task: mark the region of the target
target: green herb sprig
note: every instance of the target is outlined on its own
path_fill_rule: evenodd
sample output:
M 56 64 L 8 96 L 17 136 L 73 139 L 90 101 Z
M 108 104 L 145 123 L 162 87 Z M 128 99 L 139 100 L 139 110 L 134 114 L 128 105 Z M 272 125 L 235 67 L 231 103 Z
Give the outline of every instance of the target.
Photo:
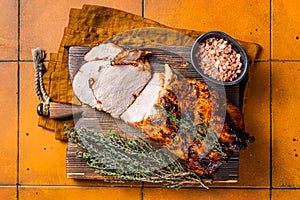
M 113 182 L 126 182 L 131 181 L 138 182 L 159 183 L 166 187 L 175 188 L 179 188 L 183 186 L 190 185 L 207 188 L 199 175 L 189 169 L 178 159 L 171 153 L 165 149 L 157 149 L 147 141 L 139 137 L 134 137 L 132 140 L 122 136 L 114 132 L 109 132 L 108 135 L 84 128 L 69 129 L 65 127 L 66 132 L 71 142 L 76 143 L 82 150 L 77 150 L 77 155 L 78 157 L 87 159 L 87 163 L 90 167 L 95 168 L 95 173 L 96 173 L 106 176 L 113 176 L 117 178 L 116 180 L 107 179 L 106 181 Z

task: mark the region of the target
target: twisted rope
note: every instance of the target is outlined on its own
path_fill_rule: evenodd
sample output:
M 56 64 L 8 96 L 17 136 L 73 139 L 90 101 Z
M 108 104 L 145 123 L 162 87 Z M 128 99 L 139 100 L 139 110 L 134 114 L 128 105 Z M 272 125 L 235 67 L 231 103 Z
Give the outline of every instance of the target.
M 38 98 L 42 105 L 42 112 L 43 116 L 48 116 L 49 114 L 49 110 L 50 98 L 47 94 L 44 87 L 43 82 L 43 74 L 45 70 L 44 61 L 46 55 L 45 51 L 39 48 L 37 48 L 32 50 L 32 54 L 34 63 L 35 73 L 35 80 L 34 82 L 35 86 L 35 90 Z

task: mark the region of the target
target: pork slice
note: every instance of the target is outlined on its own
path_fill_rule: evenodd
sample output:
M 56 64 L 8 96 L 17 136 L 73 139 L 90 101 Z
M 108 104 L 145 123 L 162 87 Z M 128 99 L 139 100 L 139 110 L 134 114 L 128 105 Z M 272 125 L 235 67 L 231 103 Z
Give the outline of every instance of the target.
M 92 92 L 91 87 L 92 82 L 97 81 L 99 77 L 97 75 L 100 69 L 108 65 L 110 65 L 110 61 L 99 60 L 97 61 L 88 62 L 81 66 L 74 78 L 72 82 L 73 90 L 74 93 L 82 103 L 89 105 L 93 107 L 97 107 L 97 101 L 93 94 L 93 90 Z
M 166 88 L 170 83 L 174 76 L 174 74 L 172 70 L 169 65 L 165 65 L 165 72 L 163 73 L 154 73 L 152 77 L 152 78 L 144 89 L 131 106 L 121 115 L 121 119 L 128 123 L 138 124 L 144 120 L 145 120 L 151 115 L 155 115 L 157 111 L 157 109 L 153 106 L 159 101 L 160 95 L 164 93 Z
M 121 119 L 129 123 L 133 123 L 142 121 L 144 118 L 153 112 L 153 106 L 156 102 L 158 98 L 160 92 L 163 88 L 163 73 L 154 73 L 152 77 L 152 78 L 144 89 L 138 97 L 130 107 L 121 115 Z
M 105 60 L 107 60 L 112 61 L 118 54 L 124 50 L 123 48 L 115 44 L 111 43 L 101 43 L 100 45 L 93 47 L 86 55 L 85 53 L 84 60 L 86 61 Z
M 135 99 L 140 93 L 147 84 L 152 77 L 151 68 L 150 66 L 146 67 L 138 67 L 130 65 L 117 65 L 104 67 L 97 73 L 97 80 L 95 80 L 91 86 L 93 93 L 95 98 L 98 103 L 96 109 L 104 111 L 111 114 L 111 116 L 115 118 L 119 118 L 122 113 L 133 103 Z M 148 63 L 143 64 L 148 66 Z

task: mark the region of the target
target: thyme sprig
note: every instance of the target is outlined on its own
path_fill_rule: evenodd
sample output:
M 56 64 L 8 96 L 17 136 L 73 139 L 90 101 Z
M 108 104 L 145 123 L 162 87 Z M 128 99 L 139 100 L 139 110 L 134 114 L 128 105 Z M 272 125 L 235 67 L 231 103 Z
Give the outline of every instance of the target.
M 196 125 L 190 115 L 186 115 L 183 117 L 177 117 L 175 113 L 171 113 L 166 110 L 161 106 L 157 104 L 154 104 L 155 108 L 160 111 L 170 120 L 174 122 L 177 127 L 179 127 L 180 132 L 186 134 L 190 134 L 197 140 L 202 141 L 205 145 L 208 151 L 212 151 L 216 152 L 225 157 L 226 153 L 224 152 L 222 147 L 216 134 L 207 124 L 202 118 L 197 118 L 196 122 L 197 121 L 201 123 L 198 123 Z
M 118 179 L 108 179 L 104 181 L 113 182 L 126 182 L 131 181 L 138 182 L 159 183 L 166 187 L 175 188 L 179 188 L 186 185 L 192 185 L 207 188 L 207 187 L 203 182 L 201 177 L 193 171 L 189 170 L 177 157 L 164 148 L 158 149 L 142 138 L 136 136 L 132 139 L 129 139 L 114 132 L 110 132 L 107 134 L 96 132 L 92 130 L 84 128 L 77 128 L 69 129 L 64 127 L 71 142 L 75 143 L 83 150 L 78 150 L 76 154 L 81 158 L 87 159 L 87 163 L 90 167 L 95 168 L 95 173 L 103 175 L 116 177 Z

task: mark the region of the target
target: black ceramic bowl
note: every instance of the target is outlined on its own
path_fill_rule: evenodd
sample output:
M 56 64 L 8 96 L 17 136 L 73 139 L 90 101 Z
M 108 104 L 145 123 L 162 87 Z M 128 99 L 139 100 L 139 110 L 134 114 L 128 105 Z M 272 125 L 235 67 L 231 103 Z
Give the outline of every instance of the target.
M 200 75 L 205 79 L 213 83 L 220 85 L 234 85 L 240 83 L 245 77 L 246 79 L 248 68 L 248 58 L 246 53 L 239 43 L 232 38 L 228 35 L 222 32 L 218 31 L 211 31 L 205 33 L 198 37 L 196 41 L 194 43 L 191 50 L 191 61 L 193 66 Z M 199 61 L 196 55 L 200 48 L 200 44 L 204 42 L 208 39 L 213 37 L 218 39 L 222 39 L 228 41 L 228 44 L 231 44 L 233 50 L 237 51 L 235 52 L 241 55 L 240 60 L 242 63 L 241 69 L 241 73 L 237 74 L 237 77 L 231 81 L 220 81 L 216 79 L 214 79 L 207 75 L 203 73 L 203 72 L 198 63 Z

